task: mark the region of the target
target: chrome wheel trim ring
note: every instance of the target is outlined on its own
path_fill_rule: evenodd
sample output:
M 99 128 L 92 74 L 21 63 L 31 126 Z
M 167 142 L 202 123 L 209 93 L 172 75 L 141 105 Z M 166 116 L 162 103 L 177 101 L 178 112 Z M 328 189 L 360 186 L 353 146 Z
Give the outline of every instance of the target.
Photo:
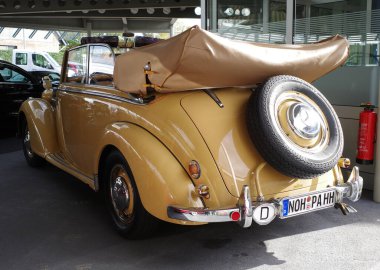
M 113 209 L 119 220 L 125 223 L 129 223 L 133 215 L 133 204 L 134 200 L 133 193 L 133 188 L 131 184 L 130 179 L 127 173 L 122 165 L 118 164 L 119 165 L 115 165 L 111 171 L 110 178 L 110 184 L 109 189 Z
M 287 91 L 282 93 L 278 96 L 276 100 L 272 101 L 269 108 L 271 113 L 272 123 L 274 123 L 274 127 L 279 135 L 288 146 L 291 147 L 301 154 L 301 155 L 308 154 L 312 155 L 321 152 L 328 145 L 330 137 L 329 134 L 329 130 L 327 121 L 323 113 L 320 108 L 305 95 L 301 93 L 294 91 Z M 292 100 L 297 103 L 304 104 L 309 107 L 313 108 L 318 115 L 321 120 L 320 127 L 321 138 L 319 139 L 317 144 L 312 147 L 303 147 L 299 145 L 295 142 L 289 138 L 283 129 L 280 123 L 279 116 L 279 109 L 282 103 Z M 289 119 L 289 126 L 291 126 Z

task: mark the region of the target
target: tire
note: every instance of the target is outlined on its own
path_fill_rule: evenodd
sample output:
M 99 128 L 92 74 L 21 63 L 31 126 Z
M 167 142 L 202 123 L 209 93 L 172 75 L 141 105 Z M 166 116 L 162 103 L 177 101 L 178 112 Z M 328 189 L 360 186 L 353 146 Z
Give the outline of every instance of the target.
M 30 133 L 26 121 L 25 124 L 23 128 L 22 138 L 23 150 L 24 156 L 29 166 L 34 167 L 41 167 L 45 162 L 45 160 L 33 152 L 33 151 L 30 144 Z
M 342 154 L 343 148 L 343 132 L 338 118 L 331 105 L 327 100 L 315 87 L 303 80 L 292 76 L 281 75 L 272 77 L 253 93 L 248 102 L 247 115 L 247 126 L 250 137 L 258 151 L 269 164 L 280 172 L 293 178 L 308 179 L 316 177 L 332 169 L 337 163 Z
M 108 155 L 104 169 L 103 179 L 103 189 L 105 197 L 105 202 L 112 221 L 114 226 L 119 233 L 126 238 L 131 239 L 140 239 L 149 237 L 154 233 L 157 227 L 158 223 L 157 219 L 148 213 L 143 206 L 131 171 L 125 159 L 121 153 L 117 151 L 113 151 Z M 124 194 L 129 195 L 127 200 Z

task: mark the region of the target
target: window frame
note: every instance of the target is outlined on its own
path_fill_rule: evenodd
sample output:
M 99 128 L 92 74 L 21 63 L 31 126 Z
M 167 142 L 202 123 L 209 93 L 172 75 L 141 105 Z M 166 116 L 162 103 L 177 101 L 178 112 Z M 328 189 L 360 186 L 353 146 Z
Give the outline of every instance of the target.
M 33 65 L 38 67 L 50 70 L 54 70 L 54 68 L 52 64 L 50 62 L 44 55 L 37 53 L 32 53 L 32 61 Z M 47 63 L 50 68 L 48 67 L 42 66 L 44 65 L 39 65 L 37 59 L 39 57 L 44 59 L 43 62 Z
M 92 46 L 100 46 L 108 48 L 111 52 L 115 64 L 115 55 L 113 50 L 109 45 L 101 43 L 95 43 L 93 44 L 87 44 L 75 47 L 70 49 L 65 52 L 64 58 L 64 62 L 65 64 L 63 68 L 64 69 L 62 74 L 64 75 L 61 79 L 63 84 L 74 85 L 81 85 L 86 86 L 84 85 L 89 85 L 89 75 L 90 55 L 90 50 Z M 84 82 L 78 83 L 72 82 L 68 82 L 67 79 L 67 68 L 69 53 L 72 51 L 81 49 L 82 48 L 86 48 L 86 64 L 87 64 L 85 72 L 85 76 Z M 108 86 L 101 86 L 104 87 L 110 87 Z M 91 85 L 91 86 L 95 86 L 93 85 Z
M 16 65 L 27 66 L 28 64 L 28 53 L 24 52 L 15 52 L 15 61 Z M 25 60 L 26 60 L 25 64 L 18 64 L 17 61 L 17 56 L 20 55 L 18 54 L 23 55 L 23 60 L 25 55 Z

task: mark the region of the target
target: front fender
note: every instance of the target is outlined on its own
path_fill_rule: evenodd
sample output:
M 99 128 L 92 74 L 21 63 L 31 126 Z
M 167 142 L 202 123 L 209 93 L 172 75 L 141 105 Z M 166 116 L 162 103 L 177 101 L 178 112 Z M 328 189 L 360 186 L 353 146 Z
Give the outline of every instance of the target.
M 167 207 L 170 205 L 185 205 L 189 207 L 202 207 L 204 206 L 200 198 L 196 196 L 194 185 L 185 170 L 169 150 L 156 138 L 150 133 L 141 127 L 128 123 L 114 123 L 106 128 L 104 139 L 104 146 L 111 145 L 117 148 L 123 154 L 129 165 L 136 183 L 141 200 L 144 207 L 148 212 L 159 219 L 174 223 L 191 224 L 191 222 L 185 222 L 167 218 Z M 102 152 L 99 148 L 99 160 Z
M 21 104 L 20 111 L 20 115 L 24 115 L 26 119 L 28 127 L 31 137 L 31 147 L 34 153 L 38 154 L 39 156 L 44 157 L 49 153 L 53 153 L 58 151 L 55 120 L 52 106 L 46 100 L 42 99 L 28 99 Z

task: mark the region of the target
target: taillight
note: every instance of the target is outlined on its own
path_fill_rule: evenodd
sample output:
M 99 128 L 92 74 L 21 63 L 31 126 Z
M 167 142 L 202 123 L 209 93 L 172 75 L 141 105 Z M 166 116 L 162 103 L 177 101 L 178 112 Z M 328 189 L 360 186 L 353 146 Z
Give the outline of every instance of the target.
M 234 221 L 238 221 L 240 218 L 240 213 L 237 211 L 235 211 L 230 214 L 230 218 Z

